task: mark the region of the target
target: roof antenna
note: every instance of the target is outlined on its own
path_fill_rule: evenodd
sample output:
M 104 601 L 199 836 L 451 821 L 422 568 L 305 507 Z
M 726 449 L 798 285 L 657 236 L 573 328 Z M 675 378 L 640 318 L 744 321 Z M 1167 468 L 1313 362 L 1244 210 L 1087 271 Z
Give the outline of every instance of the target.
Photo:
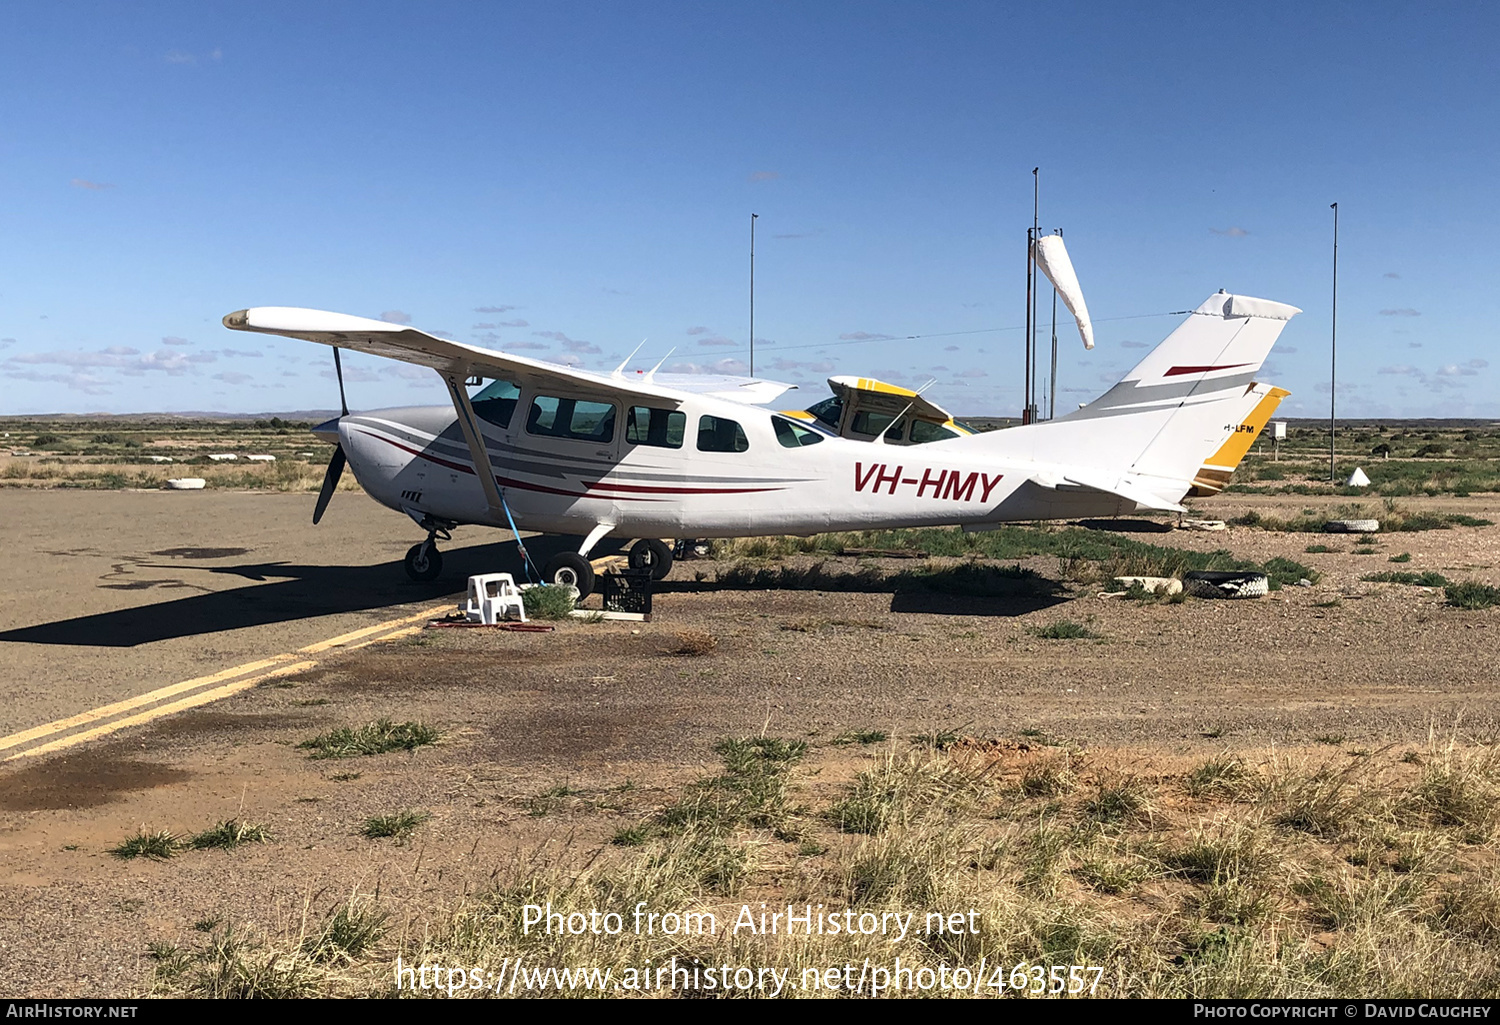
M 648 339 L 644 338 L 636 347 L 612 373 L 611 377 L 618 380 L 623 378 L 623 372 L 625 368 L 638 352 Z
M 648 383 L 653 380 L 655 374 L 665 362 L 675 351 L 675 346 L 650 370 L 646 373 L 643 380 Z
M 902 420 L 912 408 L 915 403 L 910 401 L 901 411 L 892 423 L 892 426 L 900 424 Z M 872 442 L 874 444 L 885 444 L 889 427 L 880 433 Z M 907 433 L 903 427 L 902 434 Z

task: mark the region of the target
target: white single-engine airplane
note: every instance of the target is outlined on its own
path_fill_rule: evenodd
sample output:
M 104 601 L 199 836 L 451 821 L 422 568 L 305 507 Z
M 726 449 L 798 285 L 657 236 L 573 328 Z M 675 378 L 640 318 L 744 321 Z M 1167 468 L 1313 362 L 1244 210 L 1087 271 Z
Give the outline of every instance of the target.
M 838 436 L 762 407 L 792 386 L 764 380 L 623 372 L 592 373 L 443 339 L 400 325 L 337 313 L 282 307 L 244 309 L 224 317 L 225 327 L 310 340 L 385 357 L 433 368 L 446 383 L 453 405 L 345 414 L 314 429 L 336 445 L 313 516 L 320 520 L 347 460 L 366 493 L 413 519 L 429 535 L 407 553 L 406 570 L 415 580 L 434 580 L 442 570 L 436 542 L 462 523 L 585 536 L 579 551 L 557 554 L 541 571 L 545 580 L 591 592 L 595 574 L 586 556 L 604 537 L 635 538 L 631 563 L 664 576 L 673 552 L 661 539 L 813 534 L 827 531 L 953 525 L 980 531 L 1008 521 L 1123 515 L 1141 510 L 1184 511 L 1180 502 L 1222 458 L 1268 390 L 1252 380 L 1296 307 L 1222 292 L 1213 295 L 1103 396 L 1065 416 L 1039 423 L 912 446 Z M 466 388 L 489 381 L 472 396 Z

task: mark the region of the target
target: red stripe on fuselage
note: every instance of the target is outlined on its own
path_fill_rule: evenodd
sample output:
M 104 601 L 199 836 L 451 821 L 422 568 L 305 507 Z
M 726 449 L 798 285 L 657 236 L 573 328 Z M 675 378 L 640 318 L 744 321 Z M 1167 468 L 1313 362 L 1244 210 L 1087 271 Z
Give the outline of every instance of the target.
M 688 495 L 742 494 L 784 490 L 780 487 L 710 488 L 675 487 L 613 484 L 606 482 L 584 482 L 584 486 L 589 489 L 642 493 Z

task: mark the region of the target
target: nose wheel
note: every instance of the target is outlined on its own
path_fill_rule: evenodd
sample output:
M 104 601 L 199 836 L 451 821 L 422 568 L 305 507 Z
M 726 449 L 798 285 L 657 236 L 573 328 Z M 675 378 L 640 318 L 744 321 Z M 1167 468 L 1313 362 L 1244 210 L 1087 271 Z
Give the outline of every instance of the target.
M 442 573 L 443 560 L 434 538 L 430 538 L 411 547 L 406 554 L 404 562 L 405 571 L 412 580 L 418 582 L 430 582 L 437 579 Z

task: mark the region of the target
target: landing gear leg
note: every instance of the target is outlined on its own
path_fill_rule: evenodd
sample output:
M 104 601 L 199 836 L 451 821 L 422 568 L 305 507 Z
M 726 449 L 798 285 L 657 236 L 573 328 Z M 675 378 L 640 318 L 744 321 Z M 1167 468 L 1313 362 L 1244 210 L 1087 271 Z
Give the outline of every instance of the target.
M 441 575 L 443 564 L 442 554 L 437 547 L 437 540 L 448 540 L 452 537 L 448 530 L 434 524 L 426 523 L 429 532 L 426 540 L 413 546 L 405 555 L 404 567 L 407 574 L 413 581 L 426 583 L 435 580 Z

